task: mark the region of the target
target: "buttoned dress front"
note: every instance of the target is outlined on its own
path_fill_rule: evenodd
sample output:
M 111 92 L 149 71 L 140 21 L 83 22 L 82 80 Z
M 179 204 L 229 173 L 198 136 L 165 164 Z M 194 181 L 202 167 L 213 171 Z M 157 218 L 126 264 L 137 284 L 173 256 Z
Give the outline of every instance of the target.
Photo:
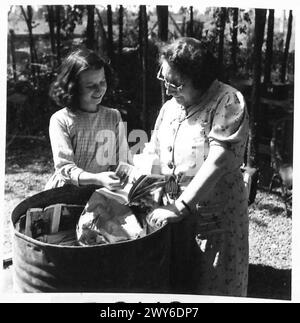
M 226 169 L 226 172 L 206 198 L 191 206 L 193 215 L 175 225 L 173 231 L 173 253 L 179 257 L 172 266 L 178 268 L 174 284 L 181 280 L 181 287 L 191 285 L 189 291 L 201 294 L 218 295 L 247 296 L 248 271 L 248 204 L 247 193 L 240 168 L 243 162 L 248 133 L 248 116 L 243 97 L 240 92 L 228 85 L 216 80 L 201 98 L 197 105 L 190 107 L 187 111 L 177 103 L 174 98 L 166 102 L 159 113 L 151 140 L 142 153 L 151 156 L 154 162 L 153 172 L 169 175 L 174 174 L 181 178 L 181 189 L 184 190 L 205 161 L 212 145 L 221 145 L 232 152 L 232 158 Z M 189 272 L 185 270 L 187 266 L 191 267 Z M 183 277 L 185 271 L 190 277 Z M 214 220 L 216 225 L 211 224 Z

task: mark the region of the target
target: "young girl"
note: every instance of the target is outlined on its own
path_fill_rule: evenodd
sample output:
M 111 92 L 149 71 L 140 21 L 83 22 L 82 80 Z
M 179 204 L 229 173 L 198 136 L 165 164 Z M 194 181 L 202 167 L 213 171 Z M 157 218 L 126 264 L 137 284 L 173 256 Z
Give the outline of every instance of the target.
M 62 64 L 60 73 L 50 89 L 50 96 L 62 109 L 53 114 L 50 120 L 49 132 L 55 168 L 55 172 L 46 185 L 45 189 L 49 189 L 67 184 L 80 185 L 92 185 L 103 186 L 111 190 L 120 188 L 120 181 L 111 170 L 115 168 L 120 161 L 131 162 L 123 123 L 119 111 L 100 105 L 110 81 L 109 67 L 103 59 L 90 50 L 81 49 L 73 52 L 66 58 Z

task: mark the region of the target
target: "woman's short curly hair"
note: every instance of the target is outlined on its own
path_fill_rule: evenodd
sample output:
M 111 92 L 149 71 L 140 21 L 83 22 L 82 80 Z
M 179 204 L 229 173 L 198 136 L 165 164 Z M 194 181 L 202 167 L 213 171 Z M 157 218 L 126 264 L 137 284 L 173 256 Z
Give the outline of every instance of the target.
M 55 81 L 51 85 L 49 93 L 50 97 L 54 100 L 57 105 L 61 107 L 67 107 L 74 111 L 78 110 L 79 106 L 78 107 L 79 85 L 79 77 L 80 73 L 84 71 L 89 69 L 96 70 L 104 68 L 107 85 L 109 89 L 111 82 L 111 75 L 112 75 L 110 67 L 106 60 L 91 50 L 84 48 L 78 49 L 72 52 L 66 57 L 62 63 L 60 68 L 60 72 L 57 76 Z
M 171 67 L 175 69 L 178 73 L 184 77 L 191 79 L 193 86 L 197 89 L 206 90 L 217 77 L 217 63 L 215 58 L 211 52 L 197 39 L 189 37 L 182 37 L 167 45 L 162 48 L 160 58 L 161 64 L 165 59 Z

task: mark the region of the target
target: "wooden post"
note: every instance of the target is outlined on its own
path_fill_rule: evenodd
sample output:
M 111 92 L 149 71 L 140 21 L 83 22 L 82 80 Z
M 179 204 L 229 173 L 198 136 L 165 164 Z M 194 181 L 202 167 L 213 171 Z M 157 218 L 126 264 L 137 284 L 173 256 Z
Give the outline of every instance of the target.
M 183 17 L 181 31 L 181 35 L 184 36 L 185 36 L 186 32 L 186 19 L 185 14 Z
M 86 45 L 88 49 L 94 50 L 95 48 L 95 34 L 94 19 L 95 9 L 95 5 L 87 5 L 87 17 L 88 15 L 87 24 L 87 34 Z
M 57 61 L 59 66 L 61 63 L 61 37 L 60 33 L 61 25 L 61 16 L 60 18 L 61 7 L 60 5 L 56 5 L 55 7 L 56 17 L 56 39 Z
M 14 80 L 16 83 L 17 79 L 16 64 L 15 46 L 15 34 L 13 30 L 11 29 L 9 30 L 10 34 L 10 47 L 12 60 L 12 64 Z
M 34 40 L 33 35 L 33 25 L 32 27 L 33 19 L 33 11 L 32 6 L 27 5 L 27 13 L 28 21 L 27 19 L 29 32 L 30 40 L 30 47 L 32 59 L 33 64 L 36 63 L 37 63 L 37 57 L 36 53 Z
M 226 22 L 227 9 L 224 7 L 222 7 L 220 13 L 220 24 L 219 29 L 220 27 L 219 36 L 218 55 L 218 66 L 220 78 L 222 79 L 223 75 L 223 68 L 224 50 L 224 38 Z
M 168 39 L 168 16 L 169 18 L 168 11 L 168 6 L 164 5 L 157 5 L 156 8 L 158 23 L 158 35 L 159 39 L 163 41 L 167 41 Z
M 190 6 L 189 10 L 190 12 L 189 30 L 188 36 L 191 37 L 195 36 L 194 35 L 194 26 L 193 11 L 193 6 Z
M 55 31 L 54 12 L 54 6 L 50 5 L 48 5 L 47 8 L 48 16 L 48 20 L 50 36 L 50 40 L 52 55 L 53 55 L 51 60 L 52 62 L 52 67 L 54 67 L 54 58 L 56 54 L 55 37 Z
M 100 12 L 98 8 L 95 8 L 98 19 L 98 23 L 99 35 L 100 40 L 98 39 L 97 38 L 98 43 L 99 41 L 98 48 L 103 55 L 107 57 L 108 56 L 108 48 L 107 35 L 105 30 L 104 27 Z
M 285 49 L 283 57 L 281 70 L 280 79 L 282 83 L 285 83 L 286 79 L 287 60 L 288 60 L 289 49 L 292 31 L 292 27 L 293 17 L 292 11 L 291 9 L 289 13 L 288 24 L 288 28 L 286 40 Z
M 274 28 L 274 9 L 269 9 L 268 22 L 267 40 L 266 49 L 265 65 L 264 74 L 264 83 L 267 84 L 271 83 L 271 73 L 273 54 L 273 48 Z
M 248 145 L 249 145 L 247 160 L 247 164 L 249 167 L 256 168 L 258 167 L 258 152 L 260 136 L 261 120 L 261 106 L 260 101 L 261 95 L 260 90 L 261 86 L 262 62 L 262 47 L 264 39 L 264 33 L 266 18 L 266 9 L 255 9 L 255 28 L 254 43 L 253 66 L 253 85 L 251 97 L 251 102 L 249 114 L 250 114 L 250 129 Z
M 123 20 L 124 10 L 122 5 L 120 5 L 119 10 L 119 34 L 118 51 L 119 55 L 121 55 L 123 47 Z
M 108 24 L 107 30 L 108 48 L 108 54 L 113 64 L 114 61 L 113 48 L 113 37 L 112 20 L 112 12 L 111 5 L 107 5 L 107 26 Z
M 37 58 L 34 41 L 32 29 L 32 20 L 33 14 L 32 7 L 28 5 L 27 8 L 27 14 L 24 9 L 23 6 L 20 6 L 22 13 L 26 22 L 29 34 L 29 45 L 30 49 L 31 65 L 31 71 L 33 78 L 33 82 L 36 87 L 38 82 L 37 77 L 37 71 L 35 65 L 37 62 L 36 58 Z
M 237 70 L 237 56 L 238 42 L 237 38 L 238 34 L 238 22 L 239 12 L 239 8 L 233 8 L 233 17 L 232 36 L 232 41 L 231 56 L 233 72 L 236 72 Z
M 147 85 L 148 63 L 147 57 L 148 51 L 148 30 L 147 13 L 146 6 L 144 5 L 140 5 L 140 21 L 139 25 L 141 29 L 140 33 L 141 45 L 140 43 L 141 48 L 141 52 L 142 56 L 141 56 L 142 78 L 142 122 L 143 127 L 147 132 L 148 130 L 147 117 Z
M 168 39 L 168 19 L 169 15 L 168 10 L 168 6 L 165 6 L 157 5 L 156 8 L 158 23 L 158 35 L 159 39 L 163 41 L 167 41 Z M 166 100 L 165 88 L 163 83 L 161 81 L 161 94 L 162 104 L 164 104 Z
M 138 19 L 138 45 L 139 43 L 138 48 L 140 60 L 142 63 L 143 49 L 143 18 L 142 9 L 142 5 L 139 6 Z

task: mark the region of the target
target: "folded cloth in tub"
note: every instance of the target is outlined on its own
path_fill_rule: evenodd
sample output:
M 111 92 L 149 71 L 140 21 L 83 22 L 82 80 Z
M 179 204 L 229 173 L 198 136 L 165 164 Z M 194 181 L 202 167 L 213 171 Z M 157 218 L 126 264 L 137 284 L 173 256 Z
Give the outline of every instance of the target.
M 81 245 L 89 245 L 113 243 L 136 239 L 145 235 L 145 232 L 137 220 L 136 216 L 133 213 L 129 206 L 120 203 L 120 202 L 104 193 L 99 189 L 94 192 L 87 203 L 79 219 L 76 230 L 78 240 Z

